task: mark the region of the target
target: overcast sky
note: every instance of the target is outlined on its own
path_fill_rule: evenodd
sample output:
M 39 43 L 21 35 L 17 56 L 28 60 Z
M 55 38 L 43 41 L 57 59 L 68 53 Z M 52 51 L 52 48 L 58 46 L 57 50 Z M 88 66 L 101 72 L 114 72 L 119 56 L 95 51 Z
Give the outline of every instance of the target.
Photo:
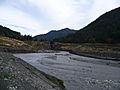
M 0 24 L 8 27 L 12 29 L 13 30 L 21 32 L 23 34 L 37 35 L 39 34 L 46 33 L 51 30 L 57 30 L 68 27 L 69 28 L 73 29 L 77 29 L 77 30 L 85 26 L 97 18 L 104 13 L 120 6 L 120 0 L 0 0 Z

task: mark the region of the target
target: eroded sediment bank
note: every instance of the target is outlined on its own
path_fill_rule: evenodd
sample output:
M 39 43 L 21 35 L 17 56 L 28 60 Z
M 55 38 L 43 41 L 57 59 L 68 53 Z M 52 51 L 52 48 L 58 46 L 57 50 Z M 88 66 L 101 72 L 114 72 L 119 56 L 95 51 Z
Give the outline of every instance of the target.
M 64 90 L 63 82 L 60 80 L 54 77 L 48 75 L 38 70 L 24 61 L 20 59 L 15 57 L 11 54 L 10 53 L 0 52 L 0 90 Z

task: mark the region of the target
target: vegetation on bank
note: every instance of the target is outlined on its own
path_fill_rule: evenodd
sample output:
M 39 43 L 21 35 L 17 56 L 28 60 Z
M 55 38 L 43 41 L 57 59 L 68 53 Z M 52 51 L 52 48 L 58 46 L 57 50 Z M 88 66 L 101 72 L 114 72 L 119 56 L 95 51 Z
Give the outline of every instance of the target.
M 56 77 L 49 75 L 45 75 L 45 77 L 55 84 L 56 84 L 60 87 L 61 87 L 62 90 L 65 90 L 64 82 L 61 80 L 56 78 Z
M 0 45 L 4 45 L 14 47 L 18 46 L 22 46 L 25 45 L 23 46 L 28 45 L 22 41 L 15 39 L 7 37 L 0 37 Z
M 13 75 L 9 72 L 0 72 L 0 79 L 8 79 L 12 78 Z
M 75 51 L 88 52 L 120 52 L 120 44 L 115 44 L 117 45 L 112 44 L 108 44 L 98 43 L 91 44 L 93 43 L 85 43 L 79 44 L 75 43 L 77 44 L 73 43 L 59 43 L 60 48 L 64 50 L 71 50 Z
M 62 50 L 68 51 L 75 54 L 84 56 L 96 58 L 103 59 L 107 59 L 116 61 L 120 61 L 120 44 L 110 44 L 96 43 L 93 44 L 89 43 L 76 44 L 74 43 L 58 43 L 58 46 L 60 46 L 59 49 Z
M 3 51 L 13 52 L 22 51 L 20 52 L 24 51 L 22 52 L 26 51 L 30 51 L 34 48 L 33 47 L 23 41 L 11 38 L 7 37 L 1 37 L 0 35 L 0 50 Z

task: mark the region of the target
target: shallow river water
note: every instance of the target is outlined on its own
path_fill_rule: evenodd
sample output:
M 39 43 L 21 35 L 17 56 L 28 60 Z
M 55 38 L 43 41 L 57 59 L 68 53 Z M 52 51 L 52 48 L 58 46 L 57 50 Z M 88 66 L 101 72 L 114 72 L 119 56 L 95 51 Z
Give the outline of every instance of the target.
M 60 51 L 62 52 L 50 53 L 38 53 L 20 54 L 14 54 L 14 56 L 18 57 L 29 63 L 38 69 L 46 73 L 54 76 L 64 81 L 64 84 L 67 90 L 120 90 L 120 69 L 119 67 L 115 67 L 104 64 L 94 63 L 89 62 L 90 60 L 93 62 L 100 61 L 102 60 L 97 59 L 80 56 L 72 54 L 71 54 L 68 52 Z

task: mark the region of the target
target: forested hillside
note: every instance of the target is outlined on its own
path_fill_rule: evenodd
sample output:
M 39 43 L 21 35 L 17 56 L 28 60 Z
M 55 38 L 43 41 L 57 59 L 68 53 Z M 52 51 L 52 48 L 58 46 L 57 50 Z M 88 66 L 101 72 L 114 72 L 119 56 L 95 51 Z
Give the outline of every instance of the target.
M 77 32 L 75 34 L 69 35 L 68 36 L 61 39 L 59 39 L 59 41 L 64 42 L 79 43 L 120 43 L 120 8 L 116 8 L 118 9 L 115 9 L 111 11 L 104 14 L 94 21 L 87 26 L 82 29 L 81 29 Z
M 14 31 L 8 28 L 1 25 L 0 26 L 0 36 L 5 37 L 14 38 L 15 39 L 24 40 L 22 41 L 27 40 L 32 40 L 32 37 L 29 35 L 21 35 L 21 33 L 19 32 Z
M 76 32 L 76 30 L 74 30 L 67 28 L 65 28 L 61 30 L 53 30 L 49 32 L 46 34 L 38 35 L 34 37 L 34 40 L 41 41 L 53 41 L 55 39 L 61 38 L 66 36 L 70 34 L 72 34 Z

